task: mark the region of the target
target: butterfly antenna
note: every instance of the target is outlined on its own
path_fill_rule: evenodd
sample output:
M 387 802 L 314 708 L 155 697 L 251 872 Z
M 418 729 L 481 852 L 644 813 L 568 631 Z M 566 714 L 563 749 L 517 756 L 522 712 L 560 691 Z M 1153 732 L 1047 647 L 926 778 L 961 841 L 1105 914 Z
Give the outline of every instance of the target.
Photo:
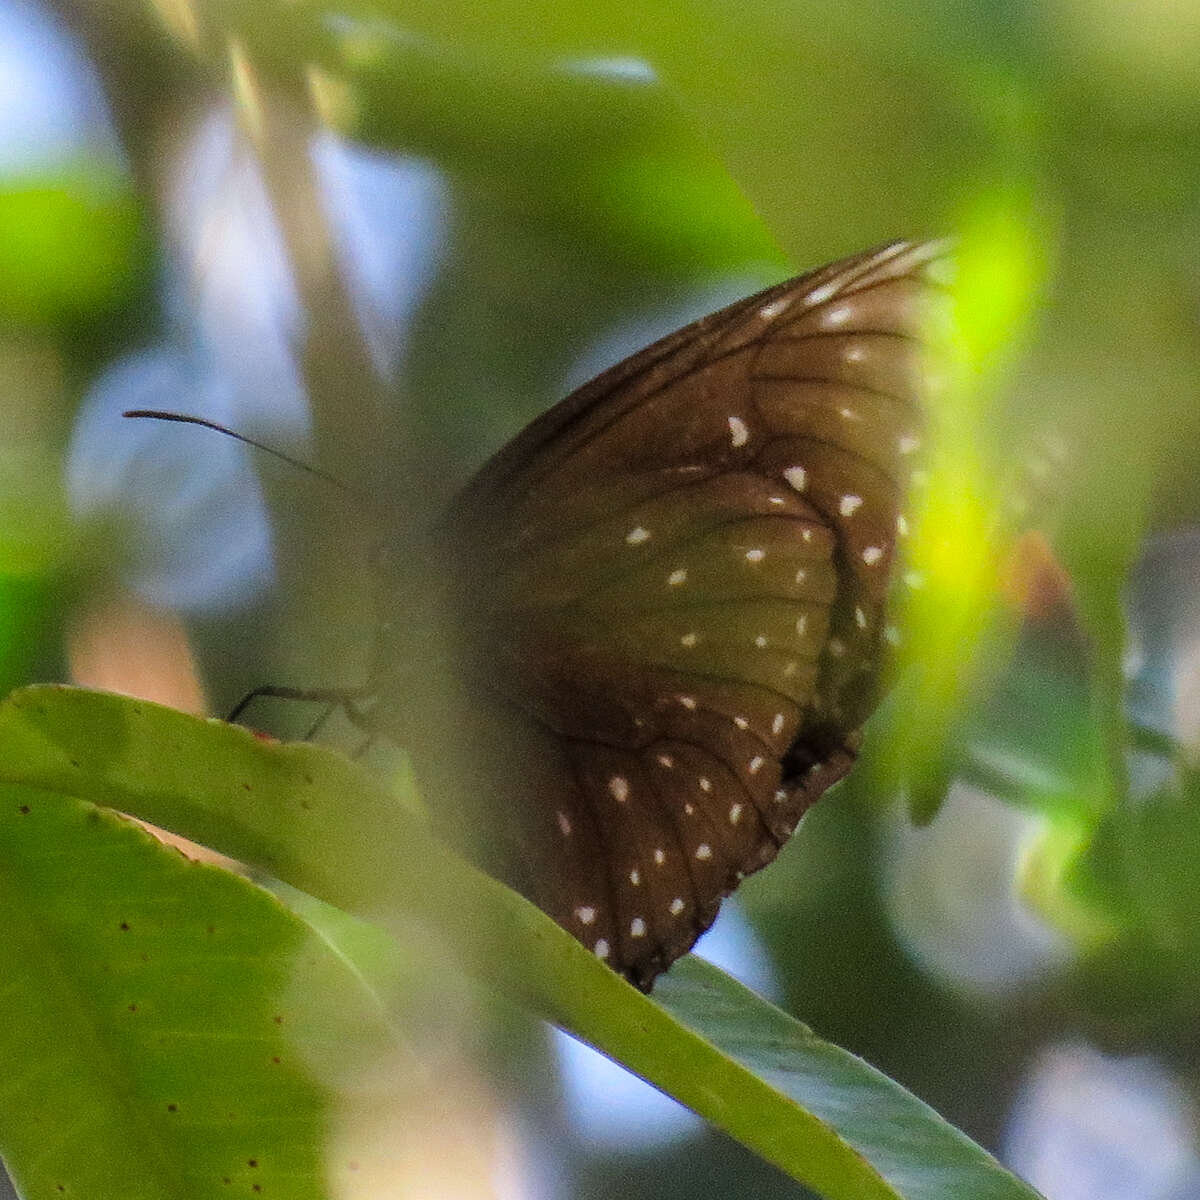
M 365 508 L 378 513 L 380 508 L 372 498 L 341 479 L 311 464 L 269 445 L 210 420 L 201 417 L 161 410 L 136 409 L 123 411 L 122 416 L 126 418 L 156 420 L 195 425 L 215 431 L 270 455 L 333 486 Z

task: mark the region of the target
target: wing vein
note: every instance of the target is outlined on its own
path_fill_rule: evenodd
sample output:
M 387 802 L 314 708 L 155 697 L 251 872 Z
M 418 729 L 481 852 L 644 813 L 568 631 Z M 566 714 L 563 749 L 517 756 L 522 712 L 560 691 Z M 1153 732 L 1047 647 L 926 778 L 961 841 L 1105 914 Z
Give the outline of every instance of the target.
M 831 384 L 864 394 L 888 400 L 906 409 L 918 411 L 918 406 L 915 399 L 893 392 L 861 383 L 829 376 L 784 374 L 767 371 L 760 371 L 750 376 L 754 382 L 771 382 L 791 384 L 811 384 L 822 385 Z

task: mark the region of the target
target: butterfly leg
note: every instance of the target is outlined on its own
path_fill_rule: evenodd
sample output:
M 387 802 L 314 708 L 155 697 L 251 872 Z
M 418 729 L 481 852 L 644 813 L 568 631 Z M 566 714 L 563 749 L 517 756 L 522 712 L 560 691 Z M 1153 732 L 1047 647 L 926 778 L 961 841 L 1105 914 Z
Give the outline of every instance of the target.
M 301 741 L 313 741 L 333 714 L 340 709 L 356 728 L 366 733 L 365 740 L 349 755 L 356 760 L 362 757 L 375 741 L 376 735 L 369 727 L 368 716 L 354 701 L 357 697 L 366 693 L 360 690 L 338 692 L 336 695 L 323 689 L 319 692 L 309 692 L 301 697 L 290 696 L 285 698 L 299 698 L 307 700 L 324 699 L 325 706 L 322 712 L 304 734 Z
M 245 695 L 229 714 L 226 720 L 234 724 L 250 705 L 258 699 L 269 698 L 301 702 L 322 703 L 328 706 L 307 736 L 314 736 L 331 714 L 340 706 L 352 722 L 361 727 L 364 717 L 356 702 L 368 692 L 361 688 L 319 688 L 309 689 L 279 686 L 264 686 L 255 689 Z
M 307 741 L 311 741 L 315 739 L 320 731 L 332 715 L 337 709 L 337 704 L 333 702 L 328 702 L 325 706 L 322 712 L 304 734 L 302 740 Z

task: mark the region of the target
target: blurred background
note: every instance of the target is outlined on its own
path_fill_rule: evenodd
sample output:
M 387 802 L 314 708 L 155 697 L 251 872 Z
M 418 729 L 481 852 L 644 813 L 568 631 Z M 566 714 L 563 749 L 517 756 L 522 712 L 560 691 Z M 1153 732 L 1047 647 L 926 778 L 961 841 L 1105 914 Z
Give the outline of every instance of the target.
M 818 1031 L 893 1075 L 1055 1200 L 1194 1200 L 1200 1196 L 1200 774 L 1200 84 L 1200 9 L 1164 0 L 940 0 L 645 3 L 267 2 L 0 0 L 0 686 L 64 679 L 221 715 L 256 684 L 351 685 L 363 677 L 373 621 L 367 568 L 378 524 L 322 482 L 202 429 L 120 419 L 123 408 L 166 408 L 219 421 L 332 472 L 414 525 L 432 519 L 482 460 L 571 387 L 662 333 L 783 276 L 897 236 L 957 235 L 962 269 L 960 375 L 932 476 L 897 687 L 873 723 L 864 768 L 813 812 L 774 867 L 748 881 L 700 947 Z M 451 1072 L 471 1165 L 432 1136 L 416 1196 L 797 1196 L 798 1188 L 589 1051 L 529 1030 L 481 1066 L 464 1058 Z M 296 734 L 304 718 L 270 708 L 261 723 Z

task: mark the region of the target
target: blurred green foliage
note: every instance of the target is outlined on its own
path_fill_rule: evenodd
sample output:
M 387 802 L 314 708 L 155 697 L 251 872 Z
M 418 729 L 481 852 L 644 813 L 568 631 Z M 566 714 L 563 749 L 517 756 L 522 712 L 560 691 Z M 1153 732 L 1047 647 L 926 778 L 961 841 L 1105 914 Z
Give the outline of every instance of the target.
M 147 292 L 147 266 L 170 252 L 159 185 L 203 106 L 232 103 L 244 138 L 261 152 L 294 251 L 317 218 L 287 216 L 288 181 L 308 170 L 296 148 L 321 121 L 377 150 L 421 156 L 445 173 L 453 203 L 437 277 L 417 315 L 401 380 L 369 420 L 354 387 L 313 389 L 315 452 L 322 462 L 364 445 L 372 459 L 349 470 L 433 514 L 474 467 L 555 398 L 582 345 L 631 315 L 680 303 L 696 286 L 731 273 L 762 281 L 898 235 L 959 234 L 964 250 L 959 330 L 967 349 L 928 506 L 926 588 L 912 603 L 907 669 L 873 727 L 865 770 L 818 810 L 774 868 L 747 883 L 744 897 L 787 977 L 789 1004 L 821 1033 L 865 1054 L 973 1134 L 994 1145 L 1021 1066 L 1043 1041 L 1081 1029 L 1115 1047 L 1158 1051 L 1196 1087 L 1198 786 L 1171 739 L 1196 721 L 1165 698 L 1164 784 L 1146 797 L 1129 786 L 1125 589 L 1148 537 L 1196 524 L 1200 510 L 1200 208 L 1200 95 L 1192 76 L 1200 45 L 1196 16 L 1186 5 L 899 0 L 861 4 L 576 3 L 271 5 L 253 0 L 115 8 L 81 2 L 63 6 L 96 62 L 131 164 L 128 181 L 91 169 L 0 183 L 0 361 L 9 460 L 0 463 L 0 663 L 5 684 L 66 673 L 61 629 L 87 591 L 89 554 L 65 525 L 58 473 L 75 411 L 102 364 L 158 336 L 165 321 Z M 882 819 L 901 779 L 926 817 L 953 778 L 970 779 L 1039 822 L 1040 842 L 1013 875 L 1039 912 L 1069 936 L 1076 957 L 1004 996 L 980 997 L 919 963 L 895 932 L 881 889 Z M 342 515 L 286 514 L 278 594 L 255 610 L 208 617 L 192 629 L 216 709 L 263 679 L 341 680 L 337 617 L 348 610 Z M 1070 586 L 1049 623 L 1000 598 L 1008 551 L 1022 527 L 1042 529 Z M 324 291 L 309 311 L 309 370 L 351 381 L 353 349 Z M 632 60 L 638 69 L 605 73 L 598 63 Z M 1196 630 L 1174 630 L 1179 661 Z M 613 1185 L 601 1163 L 594 1194 Z
M 93 320 L 128 302 L 140 266 L 135 255 L 140 227 L 138 206 L 125 179 L 108 175 L 84 165 L 81 170 L 52 177 L 5 181 L 0 187 L 0 321 L 16 324 L 61 325 L 84 319 Z

